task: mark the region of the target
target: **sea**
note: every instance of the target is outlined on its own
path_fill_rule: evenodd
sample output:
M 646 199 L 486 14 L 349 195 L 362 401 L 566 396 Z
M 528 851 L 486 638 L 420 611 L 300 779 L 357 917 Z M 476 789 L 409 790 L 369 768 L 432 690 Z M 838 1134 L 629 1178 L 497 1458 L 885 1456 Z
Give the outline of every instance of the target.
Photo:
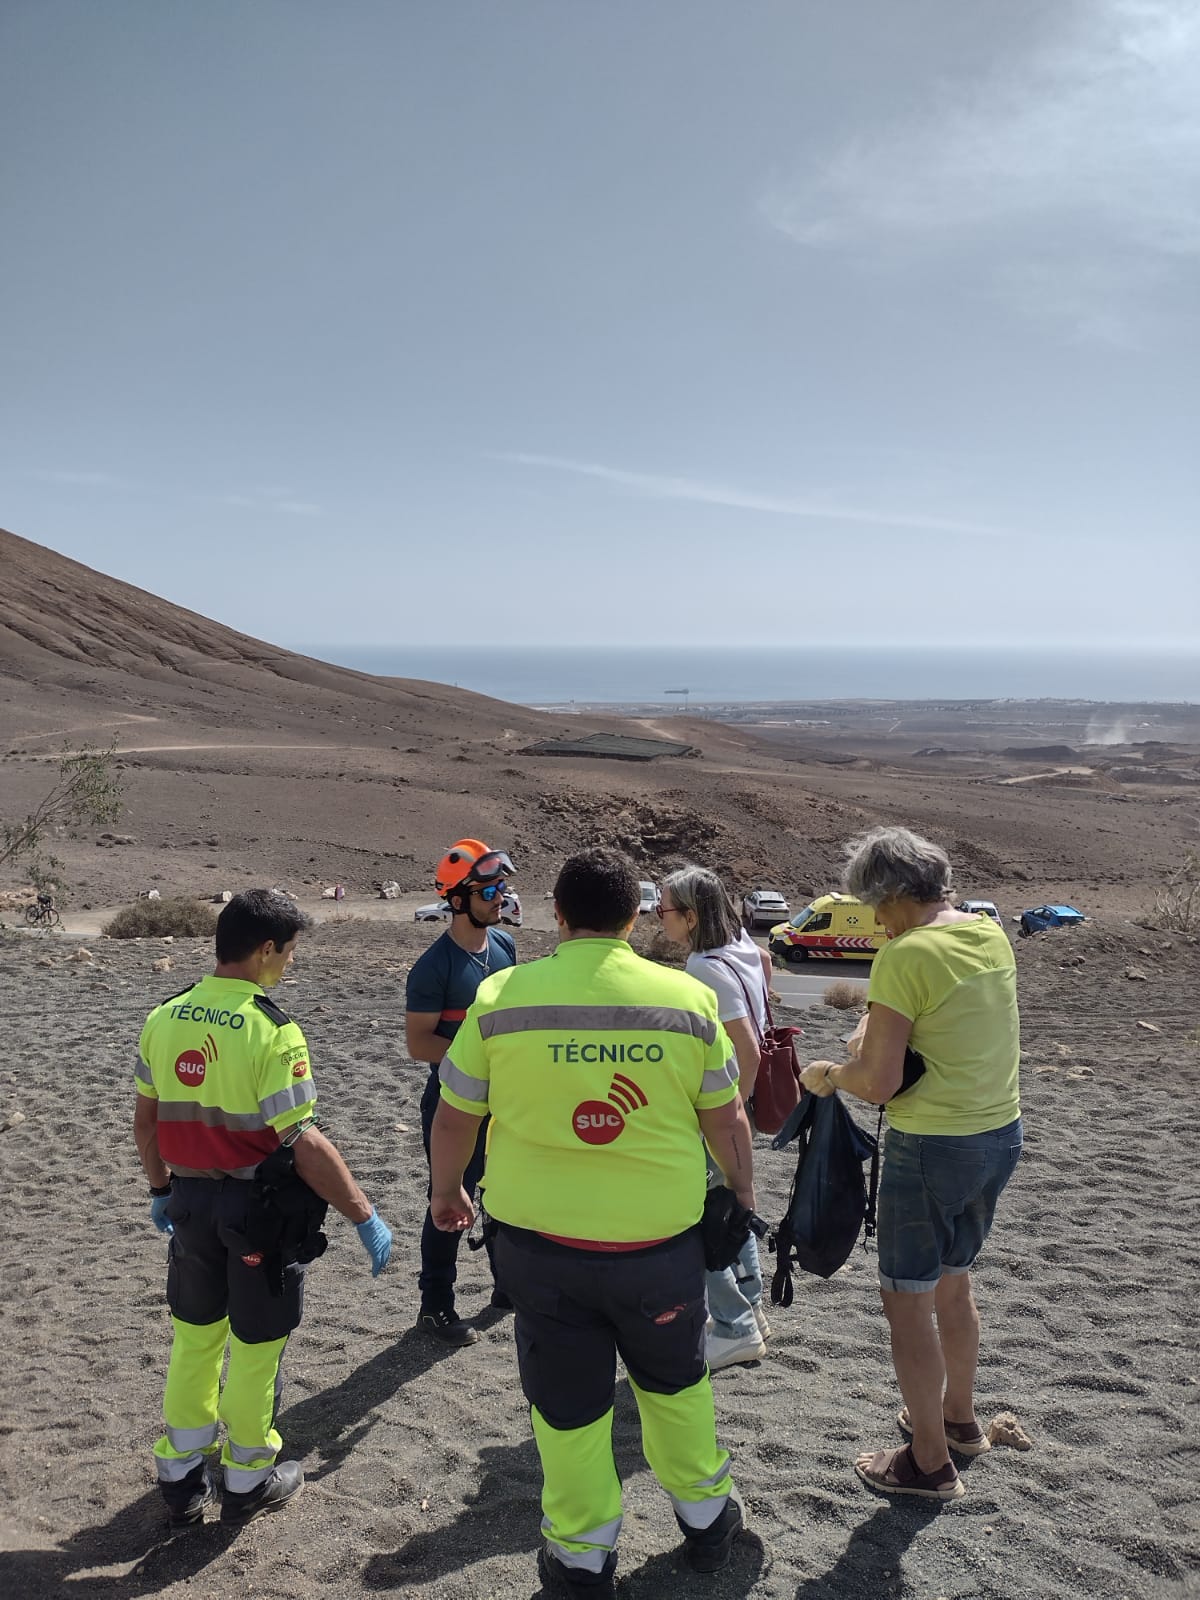
M 299 646 L 307 655 L 374 674 L 449 684 L 522 705 L 559 707 L 618 705 L 661 706 L 668 709 L 823 700 L 943 700 L 1044 699 L 1136 703 L 1200 703 L 1200 649 L 1167 651 L 998 648 L 967 645 L 940 648 L 864 647 L 850 640 L 845 645 L 678 648 L 671 647 L 421 646 L 334 644 Z

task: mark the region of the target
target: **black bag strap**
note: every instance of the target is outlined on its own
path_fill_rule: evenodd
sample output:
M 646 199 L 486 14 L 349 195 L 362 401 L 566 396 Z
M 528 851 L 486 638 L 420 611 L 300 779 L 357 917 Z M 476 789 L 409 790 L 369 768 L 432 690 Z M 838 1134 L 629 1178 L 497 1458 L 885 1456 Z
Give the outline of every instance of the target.
M 704 954 L 703 959 L 718 963 L 731 972 L 741 988 L 748 1008 L 748 1016 L 758 1040 L 760 1052 L 765 1041 L 766 1033 L 759 1027 L 751 993 L 742 975 L 732 963 L 720 956 Z M 763 996 L 768 1029 L 773 1029 L 774 1025 L 764 978 L 763 983 Z
M 876 1235 L 876 1209 L 880 1170 L 884 1110 L 881 1106 L 877 1125 L 875 1145 L 871 1159 L 871 1167 L 864 1222 L 863 1244 L 865 1250 L 867 1241 Z

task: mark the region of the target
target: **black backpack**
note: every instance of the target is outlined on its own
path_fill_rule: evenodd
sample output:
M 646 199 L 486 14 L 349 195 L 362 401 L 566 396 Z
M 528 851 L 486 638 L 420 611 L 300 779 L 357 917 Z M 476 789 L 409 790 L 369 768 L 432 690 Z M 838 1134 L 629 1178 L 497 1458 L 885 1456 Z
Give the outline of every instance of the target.
M 771 1287 L 772 1305 L 791 1306 L 794 1296 L 792 1273 L 797 1268 L 828 1279 L 848 1260 L 865 1221 L 865 1239 L 874 1236 L 879 1166 L 879 1140 L 856 1125 L 838 1094 L 820 1097 L 806 1093 L 771 1145 L 780 1150 L 798 1136 L 800 1141 L 797 1166 L 785 1217 L 771 1237 L 770 1246 L 776 1255 L 776 1268 Z M 863 1165 L 869 1158 L 871 1165 L 869 1186 L 864 1182 Z

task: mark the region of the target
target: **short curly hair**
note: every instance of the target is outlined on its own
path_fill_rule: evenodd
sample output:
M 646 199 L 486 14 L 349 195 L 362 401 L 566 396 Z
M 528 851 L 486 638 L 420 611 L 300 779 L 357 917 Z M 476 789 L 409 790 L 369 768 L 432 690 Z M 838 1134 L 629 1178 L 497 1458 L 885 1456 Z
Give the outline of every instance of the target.
M 563 864 L 553 890 L 554 900 L 569 930 L 587 929 L 602 934 L 621 934 L 637 914 L 640 902 L 640 888 L 636 870 L 631 860 L 620 851 L 595 846 L 570 856 Z
M 905 828 L 880 826 L 851 840 L 846 847 L 845 886 L 850 893 L 865 904 L 876 907 L 890 900 L 909 899 L 925 905 L 947 899 L 952 890 L 953 874 L 948 856 L 940 846 Z

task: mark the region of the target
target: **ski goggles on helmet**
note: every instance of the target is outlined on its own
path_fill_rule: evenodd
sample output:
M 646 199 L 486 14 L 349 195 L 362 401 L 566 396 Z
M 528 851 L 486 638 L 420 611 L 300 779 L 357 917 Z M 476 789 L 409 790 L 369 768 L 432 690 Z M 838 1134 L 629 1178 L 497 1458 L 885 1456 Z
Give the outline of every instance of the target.
M 474 861 L 461 881 L 462 887 L 470 887 L 494 885 L 501 888 L 505 877 L 516 871 L 507 853 L 503 851 L 491 851 Z

